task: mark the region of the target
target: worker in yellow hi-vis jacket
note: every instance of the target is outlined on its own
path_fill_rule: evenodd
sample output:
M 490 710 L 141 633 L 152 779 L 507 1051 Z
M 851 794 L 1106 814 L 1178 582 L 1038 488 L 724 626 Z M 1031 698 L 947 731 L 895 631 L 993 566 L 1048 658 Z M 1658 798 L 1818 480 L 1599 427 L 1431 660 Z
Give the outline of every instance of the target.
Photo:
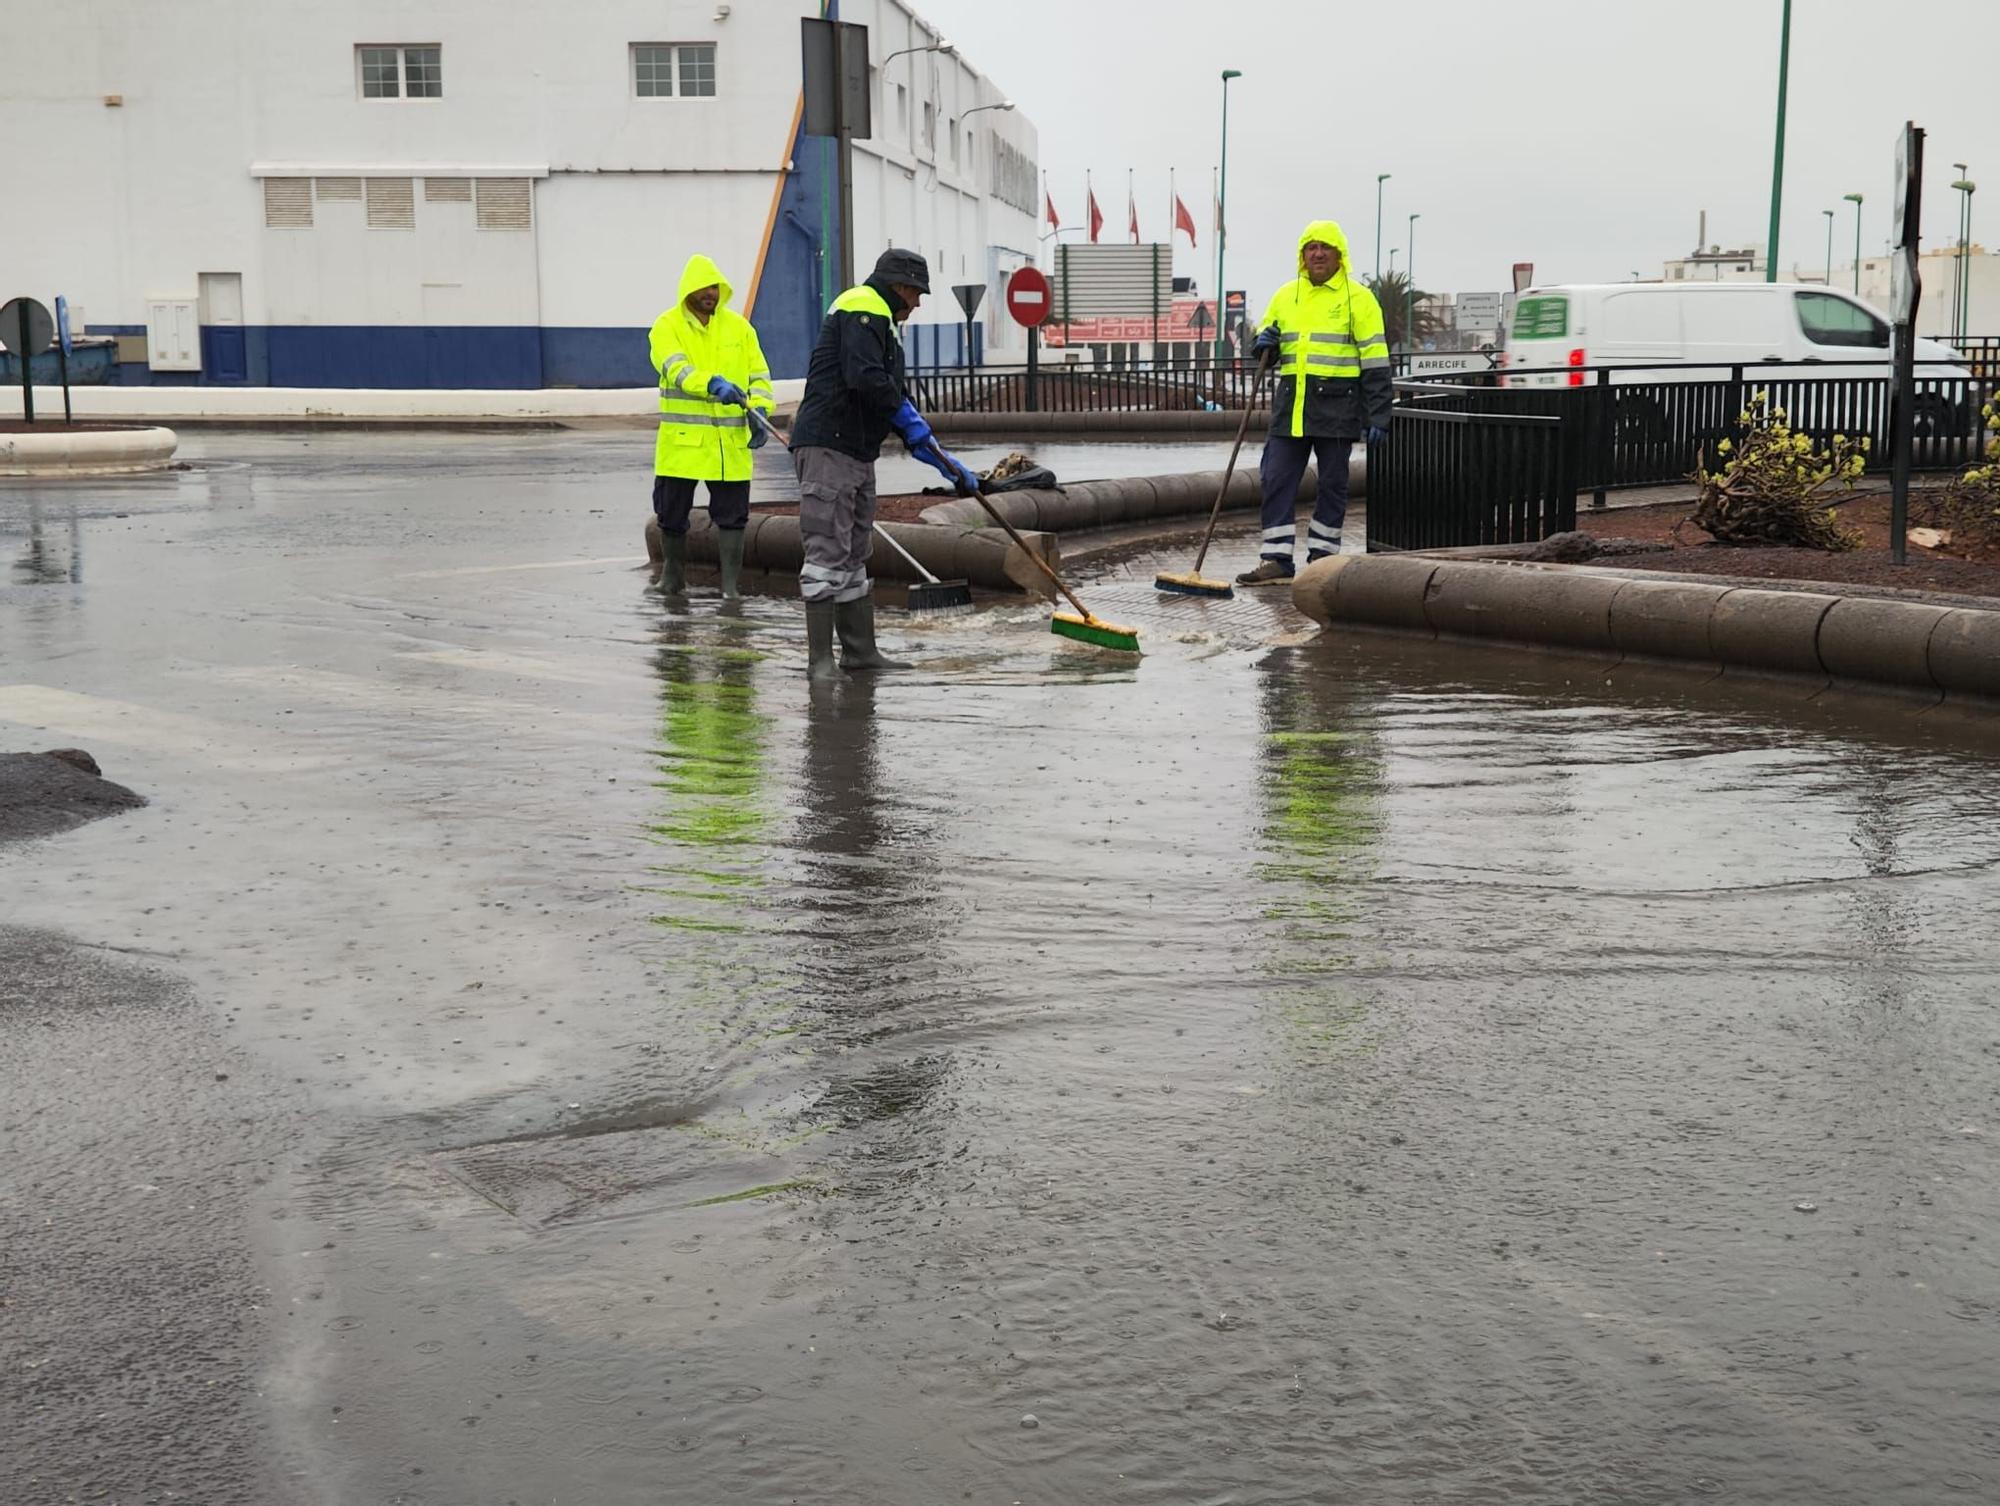
M 1258 358 L 1276 363 L 1271 427 L 1262 458 L 1262 541 L 1259 564 L 1235 578 L 1240 585 L 1261 586 L 1288 583 L 1294 575 L 1297 491 L 1308 460 L 1318 454 L 1317 498 L 1308 538 L 1308 562 L 1339 551 L 1348 495 L 1348 465 L 1353 441 L 1387 439 L 1394 389 L 1383 315 L 1373 292 L 1350 276 L 1347 241 L 1340 225 L 1327 219 L 1310 222 L 1300 236 L 1297 275 L 1274 294 L 1252 348 Z
M 660 590 L 671 598 L 685 592 L 686 537 L 697 483 L 706 484 L 711 521 L 717 531 L 723 599 L 737 599 L 749 510 L 752 451 L 764 444 L 767 430 L 751 423 L 745 409 L 755 407 L 767 420 L 775 406 L 770 372 L 753 325 L 727 305 L 733 290 L 713 260 L 698 253 L 690 257 L 681 276 L 676 304 L 658 317 L 650 332 L 651 360 L 659 378 L 661 416 L 656 444 L 653 504 L 665 548 Z

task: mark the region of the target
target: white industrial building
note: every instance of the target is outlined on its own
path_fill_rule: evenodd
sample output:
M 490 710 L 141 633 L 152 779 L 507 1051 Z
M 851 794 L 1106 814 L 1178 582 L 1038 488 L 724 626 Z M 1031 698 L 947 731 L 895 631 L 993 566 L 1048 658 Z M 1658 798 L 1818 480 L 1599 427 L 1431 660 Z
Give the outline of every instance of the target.
M 5 0 L 10 67 L 0 77 L 0 201 L 10 206 L 4 297 L 64 295 L 87 331 L 121 336 L 113 381 L 403 388 L 648 385 L 646 333 L 696 250 L 722 264 L 780 376 L 801 375 L 825 306 L 836 294 L 839 201 L 833 142 L 801 134 L 801 18 L 826 15 L 868 26 L 875 132 L 856 145 L 853 193 L 857 277 L 888 244 L 919 248 L 932 262 L 933 289 L 910 343 L 927 360 L 959 358 L 964 320 L 950 285 L 984 285 L 982 344 L 996 358 L 1025 349 L 1003 310 L 1000 286 L 1037 249 L 1037 142 L 1032 123 L 898 0 L 589 0 L 575 5 L 536 0 Z

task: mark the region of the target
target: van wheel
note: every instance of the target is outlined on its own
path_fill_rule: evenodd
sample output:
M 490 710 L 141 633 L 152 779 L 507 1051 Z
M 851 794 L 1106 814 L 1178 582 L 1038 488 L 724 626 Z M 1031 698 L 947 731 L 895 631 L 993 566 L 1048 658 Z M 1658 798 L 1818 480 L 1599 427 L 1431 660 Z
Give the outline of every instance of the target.
M 1663 410 L 1652 398 L 1636 397 L 1620 397 L 1615 406 L 1613 422 L 1614 442 L 1620 445 L 1656 444 L 1666 437 L 1668 425 Z

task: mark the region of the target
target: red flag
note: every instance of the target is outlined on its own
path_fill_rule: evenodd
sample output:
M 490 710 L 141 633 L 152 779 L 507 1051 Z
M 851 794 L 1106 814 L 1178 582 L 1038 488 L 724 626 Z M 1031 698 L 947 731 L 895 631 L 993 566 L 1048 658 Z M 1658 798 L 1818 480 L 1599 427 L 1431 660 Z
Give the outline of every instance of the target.
M 1191 247 L 1196 246 L 1196 227 L 1190 212 L 1182 200 L 1176 194 L 1175 199 L 1175 229 L 1184 232 L 1188 235 Z
M 1136 202 L 1128 195 L 1128 215 L 1129 231 L 1133 245 L 1140 244 L 1141 240 L 1141 234 L 1136 212 Z
M 1045 215 L 1052 231 L 1060 232 L 1061 227 L 1060 217 L 1051 197 L 1045 189 Z
M 1094 189 L 1087 189 L 1089 241 L 1097 244 L 1104 221 L 1104 217 L 1094 195 Z

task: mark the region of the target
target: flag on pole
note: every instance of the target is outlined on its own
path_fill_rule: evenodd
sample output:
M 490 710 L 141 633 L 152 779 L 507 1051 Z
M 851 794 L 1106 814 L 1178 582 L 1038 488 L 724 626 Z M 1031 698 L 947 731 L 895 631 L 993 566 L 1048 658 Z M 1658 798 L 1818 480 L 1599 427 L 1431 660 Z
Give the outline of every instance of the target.
M 1094 188 L 1090 187 L 1087 181 L 1087 218 L 1090 243 L 1097 244 L 1104 222 L 1104 217 L 1094 195 Z
M 1128 223 L 1131 240 L 1134 245 L 1141 243 L 1141 234 L 1137 217 L 1135 200 L 1128 194 Z
M 1174 199 L 1174 230 L 1183 231 L 1189 236 L 1191 249 L 1197 245 L 1196 234 L 1196 226 L 1191 214 L 1184 202 L 1176 195 Z
M 1062 227 L 1059 214 L 1045 186 L 1045 216 L 1052 232 L 1059 232 Z

